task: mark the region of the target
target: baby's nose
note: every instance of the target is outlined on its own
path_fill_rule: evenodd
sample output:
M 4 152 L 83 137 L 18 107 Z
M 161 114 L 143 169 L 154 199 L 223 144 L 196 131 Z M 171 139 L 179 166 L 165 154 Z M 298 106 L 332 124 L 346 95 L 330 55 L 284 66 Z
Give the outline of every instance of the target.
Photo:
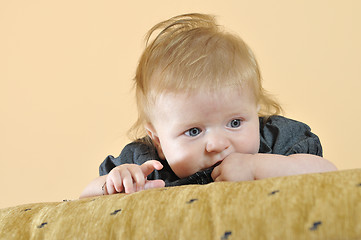
M 210 134 L 212 135 L 208 136 L 208 140 L 206 146 L 206 151 L 209 152 L 221 152 L 226 149 L 230 146 L 230 142 L 228 138 L 228 137 L 223 134 Z

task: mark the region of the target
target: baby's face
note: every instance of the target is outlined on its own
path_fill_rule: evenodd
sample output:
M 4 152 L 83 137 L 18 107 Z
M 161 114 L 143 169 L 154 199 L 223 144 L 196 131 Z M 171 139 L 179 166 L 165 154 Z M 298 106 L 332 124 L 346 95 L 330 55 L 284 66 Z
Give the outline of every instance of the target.
M 151 118 L 152 124 L 148 126 L 149 134 L 157 146 L 160 156 L 164 155 L 170 166 L 178 177 L 183 178 L 191 175 L 197 172 L 211 167 L 220 162 L 230 154 L 236 152 L 253 154 L 258 152 L 260 140 L 259 133 L 259 122 L 257 106 L 253 97 L 248 89 L 224 89 L 211 94 L 202 92 L 192 94 L 178 93 L 166 93 L 161 95 L 157 100 L 153 109 Z

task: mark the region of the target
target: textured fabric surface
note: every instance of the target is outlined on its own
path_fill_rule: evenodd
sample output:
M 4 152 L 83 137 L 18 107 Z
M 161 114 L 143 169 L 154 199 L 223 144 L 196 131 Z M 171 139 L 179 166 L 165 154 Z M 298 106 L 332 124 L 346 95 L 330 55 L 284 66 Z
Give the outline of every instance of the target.
M 249 182 L 221 182 L 204 185 L 192 185 L 148 190 L 132 194 L 120 194 L 104 196 L 66 202 L 36 203 L 7 208 L 0 210 L 0 239 L 139 239 L 215 239 L 219 240 L 228 239 L 361 239 L 361 169 L 354 169 L 335 172 L 274 178 Z

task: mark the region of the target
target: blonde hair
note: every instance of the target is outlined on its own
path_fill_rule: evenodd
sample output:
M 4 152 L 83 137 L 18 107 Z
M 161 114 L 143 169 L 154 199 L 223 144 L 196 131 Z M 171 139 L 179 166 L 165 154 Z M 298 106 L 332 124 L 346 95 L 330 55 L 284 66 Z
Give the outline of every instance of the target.
M 138 119 L 128 133 L 130 138 L 137 139 L 145 136 L 144 126 L 149 120 L 151 108 L 155 101 L 157 96 L 165 91 L 174 91 L 190 92 L 195 90 L 212 91 L 226 87 L 239 87 L 250 86 L 253 91 L 256 100 L 260 107 L 259 115 L 265 117 L 281 113 L 282 109 L 278 102 L 263 89 L 261 82 L 261 76 L 256 58 L 251 50 L 241 38 L 224 30 L 221 26 L 217 25 L 214 16 L 194 13 L 177 16 L 157 24 L 146 34 L 146 47 L 140 59 L 134 79 L 138 112 Z M 151 41 L 150 38 L 158 31 L 158 35 Z

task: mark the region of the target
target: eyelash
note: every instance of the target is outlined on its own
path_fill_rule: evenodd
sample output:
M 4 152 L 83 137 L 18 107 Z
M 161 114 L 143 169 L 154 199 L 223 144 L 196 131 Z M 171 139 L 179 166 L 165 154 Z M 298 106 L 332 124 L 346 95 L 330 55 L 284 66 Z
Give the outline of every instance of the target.
M 184 133 L 185 135 L 191 137 L 195 137 L 202 133 L 202 130 L 199 128 L 196 127 L 192 128 L 188 130 Z M 231 121 L 227 123 L 227 127 L 233 128 L 237 128 L 241 127 L 242 123 L 242 120 L 240 119 L 232 119 Z M 231 126 L 235 123 L 237 123 L 237 125 L 235 126 Z

